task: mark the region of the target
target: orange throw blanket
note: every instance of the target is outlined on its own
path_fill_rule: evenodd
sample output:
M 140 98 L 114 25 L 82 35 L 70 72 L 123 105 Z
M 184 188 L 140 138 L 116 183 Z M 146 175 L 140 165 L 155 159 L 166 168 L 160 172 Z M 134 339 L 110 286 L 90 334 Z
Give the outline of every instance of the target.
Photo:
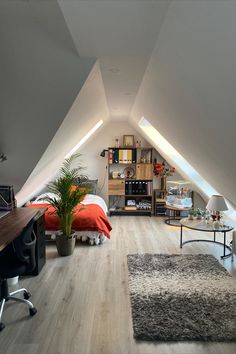
M 107 217 L 101 207 L 95 204 L 89 204 L 85 205 L 79 204 L 75 207 L 74 214 L 74 219 L 72 227 L 74 231 L 97 231 L 103 233 L 106 237 L 110 238 L 110 231 L 113 229 Z M 45 223 L 45 229 L 48 231 L 52 231 L 59 230 L 59 219 L 55 213 L 55 209 L 51 205 L 44 203 L 46 204 L 32 204 L 27 207 L 38 208 L 47 207 L 47 211 L 44 215 Z

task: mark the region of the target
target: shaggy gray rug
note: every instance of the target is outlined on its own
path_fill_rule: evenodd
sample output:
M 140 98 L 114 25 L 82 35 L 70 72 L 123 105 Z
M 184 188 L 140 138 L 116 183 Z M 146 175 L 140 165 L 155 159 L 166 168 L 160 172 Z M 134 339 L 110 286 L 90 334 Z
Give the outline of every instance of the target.
M 236 341 L 236 281 L 212 255 L 176 255 L 154 254 L 135 254 L 128 256 L 129 283 L 133 322 L 134 337 L 139 340 L 179 341 L 188 340 L 215 341 Z

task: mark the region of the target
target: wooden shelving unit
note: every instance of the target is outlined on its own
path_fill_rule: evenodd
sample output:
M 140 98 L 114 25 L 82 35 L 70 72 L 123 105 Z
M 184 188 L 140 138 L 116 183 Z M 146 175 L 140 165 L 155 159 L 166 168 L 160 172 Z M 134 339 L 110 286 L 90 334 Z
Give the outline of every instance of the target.
M 165 189 L 155 189 L 154 192 L 154 215 L 157 216 L 165 216 L 166 214 L 166 203 L 165 199 L 167 192 Z
M 133 148 L 118 148 L 110 147 L 108 150 L 108 185 L 109 207 L 110 215 L 152 215 L 153 211 L 153 181 L 152 148 L 147 147 Z

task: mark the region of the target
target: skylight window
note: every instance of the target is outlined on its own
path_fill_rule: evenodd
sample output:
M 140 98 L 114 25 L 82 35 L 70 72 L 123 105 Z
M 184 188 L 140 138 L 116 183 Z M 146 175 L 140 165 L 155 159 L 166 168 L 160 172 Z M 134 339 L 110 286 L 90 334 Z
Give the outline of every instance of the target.
M 89 131 L 73 148 L 66 154 L 64 158 L 66 159 L 68 158 L 76 152 L 79 148 L 80 147 L 92 136 L 103 123 L 103 120 L 99 120 L 94 127 L 90 130 Z
M 145 117 L 142 117 L 139 122 L 139 126 L 152 142 L 153 144 L 162 155 L 172 161 L 171 163 L 175 164 L 177 168 L 193 182 L 209 199 L 211 195 L 215 194 L 219 194 L 205 179 L 201 177 L 199 173 L 187 162 L 184 158 L 157 130 Z M 227 204 L 230 210 L 226 212 L 227 215 L 236 220 L 236 211 L 232 206 L 227 200 Z

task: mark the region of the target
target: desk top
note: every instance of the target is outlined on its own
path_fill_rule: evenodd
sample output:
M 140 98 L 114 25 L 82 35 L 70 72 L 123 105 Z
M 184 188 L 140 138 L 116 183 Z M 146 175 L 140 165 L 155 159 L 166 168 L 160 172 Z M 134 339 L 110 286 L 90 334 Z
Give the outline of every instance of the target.
M 47 208 L 14 208 L 9 214 L 5 216 L 0 219 L 0 249 L 1 249 L 16 238 L 18 237 L 30 220 L 38 214 L 39 217 L 45 213 L 46 209 Z

